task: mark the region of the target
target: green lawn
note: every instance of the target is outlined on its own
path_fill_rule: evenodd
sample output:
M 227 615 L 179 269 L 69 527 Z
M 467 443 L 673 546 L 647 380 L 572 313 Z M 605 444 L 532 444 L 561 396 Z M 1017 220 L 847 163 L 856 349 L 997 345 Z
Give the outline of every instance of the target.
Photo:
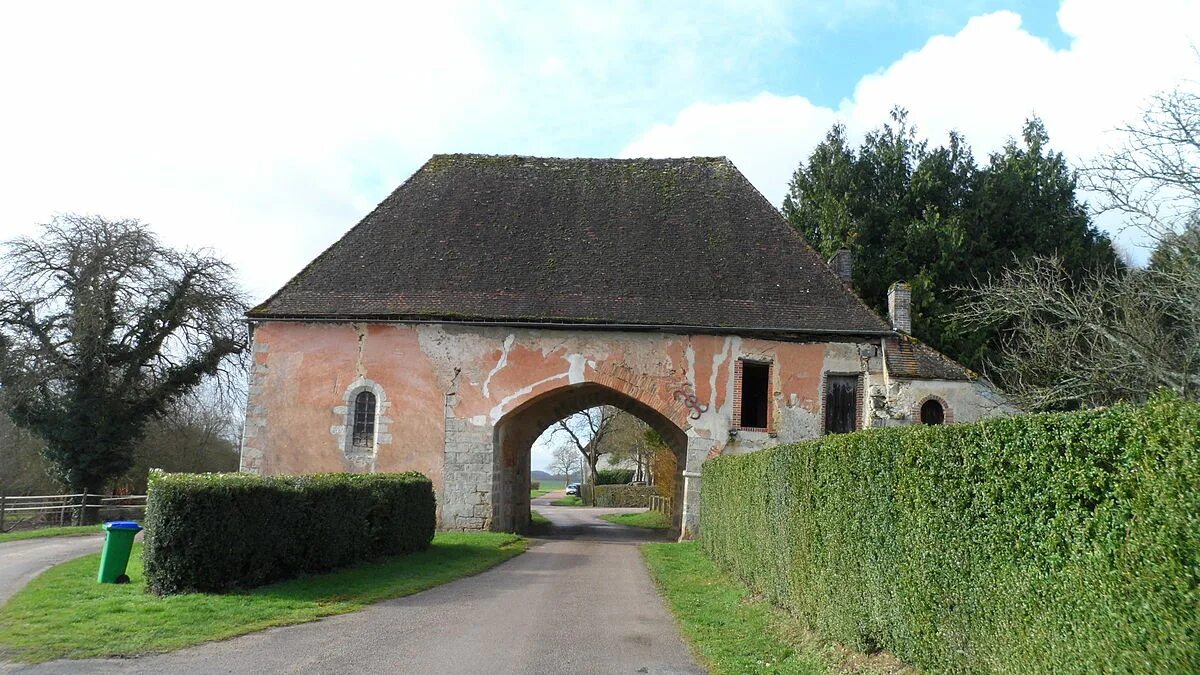
M 531 522 L 533 525 L 540 526 L 550 525 L 550 521 L 538 512 L 535 510 L 531 510 Z
M 646 544 L 641 548 L 650 572 L 697 656 L 714 674 L 769 673 L 895 672 L 905 670 L 893 657 L 883 654 L 870 657 L 850 653 L 845 649 L 822 641 L 804 629 L 786 612 L 752 596 L 744 585 L 722 573 L 699 549 L 695 541 L 675 544 Z
M 321 617 L 354 611 L 376 601 L 409 595 L 484 570 L 525 551 L 526 541 L 517 535 L 498 533 L 438 533 L 428 551 L 376 561 L 332 573 L 299 578 L 236 594 L 189 594 L 161 597 L 146 592 L 141 563 L 141 544 L 136 545 L 129 565 L 130 585 L 102 585 L 95 582 L 99 555 L 90 555 L 57 566 L 41 574 L 0 609 L 0 657 L 35 663 L 51 659 L 134 655 L 166 651 L 207 641 L 223 639 L 272 627 L 311 621 Z
M 617 524 L 648 529 L 671 529 L 672 523 L 669 517 L 657 511 L 648 511 L 639 513 L 625 514 L 608 514 L 600 516 L 603 520 Z
M 582 506 L 584 505 L 581 499 L 578 496 L 570 495 L 551 502 L 552 505 L 557 506 Z
M 75 526 L 55 527 L 9 532 L 0 534 L 0 543 L 11 541 L 48 537 L 75 536 L 91 534 L 102 534 L 103 532 L 100 525 L 88 525 L 86 526 Z

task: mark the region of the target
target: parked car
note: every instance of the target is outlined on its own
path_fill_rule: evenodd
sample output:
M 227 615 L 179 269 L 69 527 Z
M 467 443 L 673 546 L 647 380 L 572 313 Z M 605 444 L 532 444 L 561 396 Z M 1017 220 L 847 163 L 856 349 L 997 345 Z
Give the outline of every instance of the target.
M 578 496 L 581 483 L 575 482 L 577 483 L 571 483 L 566 486 L 565 494 L 569 496 L 572 495 Z

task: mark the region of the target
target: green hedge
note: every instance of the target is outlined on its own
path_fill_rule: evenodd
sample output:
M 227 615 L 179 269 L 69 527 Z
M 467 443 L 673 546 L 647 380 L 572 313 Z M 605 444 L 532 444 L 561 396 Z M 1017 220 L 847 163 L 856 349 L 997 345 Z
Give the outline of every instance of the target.
M 581 487 L 580 497 L 586 505 L 591 505 L 591 491 L 595 490 L 596 507 L 619 507 L 642 508 L 648 507 L 650 496 L 657 494 L 654 488 L 649 486 L 617 485 L 606 485 L 592 486 L 584 483 Z
M 618 485 L 631 483 L 636 472 L 631 469 L 603 469 L 597 471 L 596 485 Z
M 934 672 L 1200 672 L 1200 406 L 1162 395 L 1146 406 L 1004 418 L 973 424 L 868 430 L 705 463 L 701 510 L 701 546 L 710 557 L 776 603 L 785 606 L 824 636 L 867 650 L 886 649 L 909 662 Z
M 213 592 L 252 587 L 304 573 L 328 571 L 374 557 L 423 550 L 429 546 L 435 530 L 435 501 L 431 481 L 419 473 L 379 474 L 332 474 L 262 477 L 246 474 L 171 474 L 152 472 L 148 486 L 143 557 L 146 577 L 152 591 L 162 594 L 196 591 Z

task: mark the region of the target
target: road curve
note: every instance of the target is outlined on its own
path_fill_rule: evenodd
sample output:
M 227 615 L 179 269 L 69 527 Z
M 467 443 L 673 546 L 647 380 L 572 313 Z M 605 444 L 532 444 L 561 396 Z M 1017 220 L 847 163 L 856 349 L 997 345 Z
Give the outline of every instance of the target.
M 97 525 L 98 534 L 90 535 L 30 539 L 0 543 L 0 604 L 4 603 L 21 588 L 40 573 L 53 566 L 84 555 L 101 552 L 103 537 Z
M 533 541 L 529 551 L 486 572 L 404 598 L 379 603 L 358 612 L 203 645 L 162 655 L 122 660 L 57 661 L 14 672 L 277 673 L 704 673 L 688 650 L 645 569 L 637 545 L 655 539 L 655 533 L 607 523 L 597 517 L 603 513 L 634 511 L 629 509 L 589 509 L 548 506 L 550 495 L 533 503 L 535 508 L 557 525 L 549 536 Z

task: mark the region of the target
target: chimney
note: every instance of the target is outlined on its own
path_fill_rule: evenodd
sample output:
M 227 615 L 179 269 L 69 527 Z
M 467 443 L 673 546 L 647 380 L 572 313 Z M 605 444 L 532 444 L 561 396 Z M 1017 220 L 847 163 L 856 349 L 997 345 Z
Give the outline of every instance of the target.
M 896 282 L 888 289 L 888 312 L 894 329 L 911 335 L 911 287 L 905 282 Z
M 829 259 L 828 265 L 842 280 L 844 284 L 851 285 L 852 281 L 853 265 L 853 261 L 851 251 L 845 248 L 841 248 Z

